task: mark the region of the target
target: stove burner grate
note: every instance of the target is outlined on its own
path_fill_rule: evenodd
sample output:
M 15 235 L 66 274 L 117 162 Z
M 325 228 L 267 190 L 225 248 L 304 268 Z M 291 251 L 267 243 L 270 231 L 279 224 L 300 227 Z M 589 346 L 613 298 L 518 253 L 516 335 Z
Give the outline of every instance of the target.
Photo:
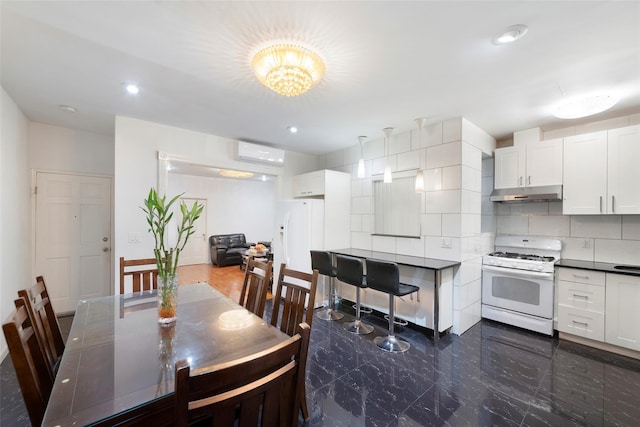
M 529 254 L 525 254 L 510 252 L 499 251 L 488 254 L 491 256 L 502 258 L 517 259 L 524 260 L 539 261 L 552 262 L 556 259 L 551 256 L 545 256 Z

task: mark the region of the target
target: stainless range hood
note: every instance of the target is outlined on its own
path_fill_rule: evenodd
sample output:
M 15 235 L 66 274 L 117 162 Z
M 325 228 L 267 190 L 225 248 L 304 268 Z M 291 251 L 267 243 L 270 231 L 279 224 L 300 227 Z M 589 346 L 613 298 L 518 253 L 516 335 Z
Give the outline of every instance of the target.
M 555 186 L 523 187 L 504 189 L 497 189 L 492 192 L 490 199 L 493 202 L 513 203 L 520 202 L 532 202 L 555 201 L 562 201 L 562 185 L 557 185 Z

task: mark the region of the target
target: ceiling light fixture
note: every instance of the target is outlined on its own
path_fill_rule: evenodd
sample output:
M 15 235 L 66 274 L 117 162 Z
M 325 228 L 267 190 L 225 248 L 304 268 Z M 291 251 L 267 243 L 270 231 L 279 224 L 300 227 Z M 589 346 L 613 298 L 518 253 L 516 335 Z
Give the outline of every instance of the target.
M 385 134 L 385 142 L 386 158 L 383 179 L 384 183 L 392 183 L 392 175 L 391 168 L 389 163 L 388 152 L 389 139 L 394 129 L 390 127 L 382 129 Z
M 140 90 L 138 86 L 135 84 L 131 83 L 127 83 L 125 86 L 125 90 L 128 91 L 126 92 L 132 95 L 136 95 L 138 94 Z
M 325 64 L 321 57 L 314 52 L 306 48 L 291 44 L 276 44 L 261 50 L 254 55 L 252 62 L 252 66 L 259 81 L 264 85 L 278 93 L 285 96 L 297 96 L 307 91 L 318 83 L 325 71 Z
M 520 24 L 509 26 L 503 33 L 502 33 L 493 37 L 493 44 L 499 45 L 511 43 L 516 41 L 523 37 L 527 33 L 528 29 L 527 25 Z
M 59 109 L 65 112 L 72 113 L 76 113 L 76 108 L 71 106 L 65 105 L 59 105 Z
M 560 103 L 555 109 L 553 114 L 557 117 L 563 119 L 574 119 L 593 115 L 607 110 L 614 106 L 619 101 L 619 97 L 609 94 L 598 94 L 596 95 L 589 95 L 568 99 Z
M 254 174 L 250 172 L 239 171 L 235 170 L 231 170 L 221 169 L 219 174 L 225 177 L 236 178 L 249 178 L 254 176 Z
M 295 126 L 290 126 L 287 128 L 288 130 L 291 134 L 296 134 L 298 132 L 298 128 Z
M 365 136 L 358 136 L 359 143 L 360 147 L 360 158 L 358 162 L 357 177 L 360 178 L 364 178 L 365 176 L 365 167 L 363 151 L 363 144 L 367 137 Z

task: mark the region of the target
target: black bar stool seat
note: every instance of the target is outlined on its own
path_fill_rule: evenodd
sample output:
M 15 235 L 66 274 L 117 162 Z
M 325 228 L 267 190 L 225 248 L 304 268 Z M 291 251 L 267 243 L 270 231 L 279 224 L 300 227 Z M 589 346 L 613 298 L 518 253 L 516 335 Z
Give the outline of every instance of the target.
M 399 278 L 399 269 L 397 263 L 380 260 L 366 259 L 367 282 L 367 286 L 371 288 L 389 294 L 389 334 L 384 337 L 381 336 L 374 338 L 374 343 L 380 348 L 385 351 L 392 352 L 406 352 L 410 347 L 409 343 L 396 337 L 394 329 L 394 297 L 401 297 L 419 291 L 419 286 L 400 283 Z
M 316 313 L 316 317 L 323 320 L 338 320 L 343 318 L 343 314 L 333 309 L 335 299 L 334 292 L 334 279 L 337 275 L 337 268 L 333 266 L 331 254 L 326 251 L 310 250 L 311 255 L 312 269 L 314 270 L 318 270 L 319 274 L 326 276 L 330 278 L 329 293 L 329 299 L 328 306 Z
M 367 334 L 373 331 L 373 326 L 365 323 L 361 321 L 360 289 L 367 287 L 367 279 L 364 273 L 364 266 L 363 261 L 359 258 L 337 254 L 336 257 L 337 277 L 340 281 L 356 287 L 356 317 L 354 321 L 345 325 L 345 330 L 355 334 Z

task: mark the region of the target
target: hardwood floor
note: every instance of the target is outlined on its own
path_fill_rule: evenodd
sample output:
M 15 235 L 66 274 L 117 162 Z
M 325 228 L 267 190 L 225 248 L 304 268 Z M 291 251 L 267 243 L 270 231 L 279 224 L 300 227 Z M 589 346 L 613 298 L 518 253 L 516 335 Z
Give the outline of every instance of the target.
M 178 267 L 178 280 L 180 285 L 197 282 L 205 282 L 235 301 L 239 300 L 242 284 L 244 277 L 244 271 L 240 270 L 238 265 L 223 267 L 217 267 L 211 264 L 198 264 L 186 266 Z M 266 298 L 271 299 L 270 292 Z

